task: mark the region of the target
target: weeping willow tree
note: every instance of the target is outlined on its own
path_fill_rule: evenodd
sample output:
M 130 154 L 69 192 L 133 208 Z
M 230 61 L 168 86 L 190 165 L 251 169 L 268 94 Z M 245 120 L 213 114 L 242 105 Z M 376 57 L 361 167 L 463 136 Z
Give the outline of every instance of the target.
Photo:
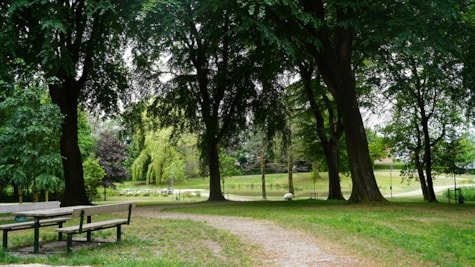
M 185 169 L 186 175 L 190 177 L 195 176 L 199 173 L 198 166 L 199 166 L 198 155 L 196 148 L 196 138 L 185 135 L 183 135 L 179 141 L 173 143 L 171 136 L 172 130 L 169 128 L 156 131 L 146 132 L 143 148 L 138 156 L 133 163 L 131 168 L 132 178 L 134 181 L 141 180 L 145 180 L 147 185 L 154 182 L 158 184 L 166 182 L 170 177 L 164 173 L 168 167 L 178 161 L 182 161 L 185 162 Z

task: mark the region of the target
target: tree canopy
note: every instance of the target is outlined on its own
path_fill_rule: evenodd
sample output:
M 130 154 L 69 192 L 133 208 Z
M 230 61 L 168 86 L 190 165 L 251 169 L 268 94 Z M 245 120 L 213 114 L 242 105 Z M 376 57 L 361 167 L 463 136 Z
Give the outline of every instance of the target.
M 210 193 L 209 200 L 224 200 L 220 185 L 219 158 L 219 147 L 225 147 L 238 139 L 240 131 L 246 130 L 248 123 L 248 117 L 260 96 L 273 88 L 257 84 L 262 81 L 259 77 L 266 72 L 261 70 L 269 67 L 255 42 L 259 40 L 255 29 L 249 24 L 247 11 L 242 9 L 233 1 L 189 1 L 151 1 L 144 9 L 137 44 L 135 57 L 137 66 L 146 73 L 147 77 L 160 75 L 164 72 L 170 75 L 170 79 L 160 87 L 150 111 L 161 117 L 159 123 L 164 127 L 173 126 L 176 131 L 186 130 L 198 134 L 202 158 L 207 162 L 210 175 Z M 157 71 L 153 69 L 161 59 L 168 69 Z
M 56 82 L 49 84 L 49 91 L 53 102 L 59 106 L 64 117 L 60 147 L 65 178 L 65 190 L 62 202 L 63 206 L 89 203 L 85 190 L 81 157 L 78 145 L 77 107 L 80 101 L 86 106 L 97 108 L 106 111 L 116 111 L 118 99 L 128 87 L 126 70 L 123 59 L 123 33 L 129 19 L 135 17 L 134 10 L 138 3 L 134 1 L 111 1 L 107 0 L 95 1 L 27 1 L 7 0 L 0 5 L 1 13 L 2 38 L 8 39 L 7 48 L 2 49 L 4 66 L 11 66 L 10 62 L 16 58 L 21 58 L 29 65 L 41 70 L 41 75 L 47 78 L 55 77 Z M 8 76 L 12 69 L 3 68 L 2 78 L 13 80 Z

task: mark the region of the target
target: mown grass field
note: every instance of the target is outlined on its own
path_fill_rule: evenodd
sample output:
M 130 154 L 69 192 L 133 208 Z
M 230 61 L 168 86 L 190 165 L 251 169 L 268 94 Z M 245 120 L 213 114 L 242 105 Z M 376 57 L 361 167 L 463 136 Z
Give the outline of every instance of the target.
M 249 217 L 257 219 L 271 220 L 283 227 L 304 232 L 321 240 L 330 253 L 335 251 L 365 260 L 376 266 L 475 266 L 475 205 L 472 201 L 464 205 L 450 204 L 439 194 L 439 204 L 423 203 L 420 196 L 389 198 L 390 202 L 364 205 L 358 204 L 348 204 L 343 201 L 332 201 L 309 199 L 306 189 L 302 190 L 302 196 L 293 201 L 282 201 L 280 194 L 287 190 L 278 188 L 274 201 L 225 202 L 215 205 L 207 203 L 204 197 L 191 197 L 178 200 L 173 196 L 110 196 L 106 202 L 102 201 L 97 204 L 120 201 L 137 201 L 139 209 L 144 206 L 159 206 L 167 211 L 202 214 Z M 0 252 L 0 263 L 44 263 L 55 265 L 132 266 L 261 266 L 258 257 L 263 249 L 246 243 L 230 233 L 215 229 L 204 223 L 133 216 L 132 224 L 123 228 L 123 241 L 119 244 L 104 244 L 98 247 L 79 249 L 69 256 L 62 252 L 47 254 L 21 256 L 8 252 Z M 239 177 L 227 179 L 224 185 L 241 184 L 240 194 L 259 199 L 259 189 L 250 189 L 242 185 L 249 183 L 259 184 L 260 177 Z M 17 248 L 32 243 L 32 230 L 11 232 L 9 236 L 9 248 Z M 418 189 L 418 183 L 402 183 L 392 176 L 393 193 Z M 56 238 L 53 227 L 41 228 L 43 243 Z M 390 181 L 380 173 L 377 177 L 383 195 Z M 268 176 L 268 182 L 276 184 L 287 179 L 285 175 Z M 218 244 L 221 248 L 221 252 L 218 256 L 207 246 L 203 246 L 204 242 Z M 192 181 L 182 188 L 202 188 L 203 180 Z M 295 175 L 296 185 L 313 187 L 311 181 L 306 183 L 298 182 L 306 176 Z M 109 230 L 96 234 L 102 238 L 115 237 L 114 230 Z M 449 178 L 439 178 L 436 183 L 450 185 L 453 180 Z M 315 188 L 323 192 L 327 186 L 323 178 Z M 151 187 L 129 183 L 122 187 Z

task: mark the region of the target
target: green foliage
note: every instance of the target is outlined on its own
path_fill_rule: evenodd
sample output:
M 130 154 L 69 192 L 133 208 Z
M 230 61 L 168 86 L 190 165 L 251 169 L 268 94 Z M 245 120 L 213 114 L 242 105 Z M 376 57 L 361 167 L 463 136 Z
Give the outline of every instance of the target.
M 81 154 L 81 158 L 83 162 L 88 158 L 91 153 L 92 153 L 95 146 L 95 139 L 92 134 L 92 130 L 91 127 L 88 122 L 87 116 L 85 112 L 79 108 L 78 109 L 78 144 Z
M 375 132 L 370 129 L 366 129 L 367 136 L 368 140 L 368 147 L 370 154 L 372 162 L 386 158 L 389 156 L 388 150 L 385 139 L 382 137 L 378 136 Z
M 185 174 L 186 168 L 185 161 L 177 157 L 174 157 L 163 169 L 163 177 L 169 181 L 171 180 L 174 184 L 180 184 L 186 181 L 186 172 Z
M 84 175 L 86 190 L 90 198 L 94 197 L 97 193 L 97 188 L 103 184 L 102 180 L 106 176 L 106 172 L 99 162 L 99 159 L 95 157 L 92 153 L 86 160 L 83 165 Z
M 15 96 L 6 97 L 0 104 L 0 112 L 2 115 L 3 121 L 0 127 L 0 144 L 1 152 L 0 177 L 3 177 L 3 183 L 10 183 L 18 186 L 27 187 L 39 177 L 62 177 L 61 166 L 61 158 L 59 152 L 59 144 L 62 116 L 57 106 L 52 104 L 47 94 L 46 83 L 39 79 L 32 78 L 25 80 L 20 80 L 13 84 L 12 89 L 15 93 Z M 57 185 L 56 179 L 45 179 L 43 185 L 47 186 L 48 181 L 51 181 L 53 187 Z
M 475 187 L 462 187 L 461 190 L 461 192 L 463 196 L 465 201 L 475 201 Z
M 154 181 L 157 184 L 167 182 L 171 176 L 169 172 L 166 176 L 164 171 L 175 169 L 177 178 L 193 177 L 197 176 L 199 172 L 198 165 L 199 161 L 196 150 L 196 139 L 190 135 L 184 135 L 175 143 L 170 141 L 171 129 L 155 130 L 146 131 L 143 147 L 139 154 L 133 162 L 131 169 L 132 181 L 145 180 L 148 185 Z M 183 174 L 178 177 L 183 171 Z
M 236 164 L 237 160 L 234 158 L 224 153 L 220 153 L 220 171 L 221 177 L 225 178 L 228 177 L 236 176 L 241 174 L 240 170 L 237 166 Z

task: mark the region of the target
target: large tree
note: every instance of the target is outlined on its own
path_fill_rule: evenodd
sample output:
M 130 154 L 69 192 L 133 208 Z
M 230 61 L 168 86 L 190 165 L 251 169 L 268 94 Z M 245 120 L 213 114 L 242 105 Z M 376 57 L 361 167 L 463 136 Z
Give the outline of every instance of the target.
M 396 30 L 403 26 L 398 21 L 390 20 L 388 25 L 392 26 L 387 36 L 392 40 L 391 45 L 387 45 L 379 49 L 377 58 L 384 72 L 384 94 L 386 98 L 395 100 L 391 106 L 394 110 L 394 119 L 388 133 L 396 139 L 399 146 L 403 145 L 412 152 L 411 159 L 416 168 L 424 197 L 426 201 L 437 202 L 434 190 L 432 169 L 433 159 L 433 152 L 450 131 L 455 131 L 460 127 L 461 117 L 465 109 L 471 110 L 471 106 L 467 101 L 473 94 L 463 81 L 463 72 L 466 58 L 464 46 L 466 41 L 473 37 L 474 33 L 469 31 L 467 26 L 462 19 L 463 9 L 453 3 L 437 2 L 418 2 L 407 6 L 407 12 L 411 11 L 420 14 L 417 18 L 406 20 L 404 26 L 412 29 L 411 34 L 402 34 Z
M 64 117 L 60 144 L 65 180 L 65 190 L 61 205 L 66 206 L 80 204 L 89 204 L 84 185 L 83 171 L 78 143 L 77 108 L 80 102 L 95 108 L 107 111 L 113 111 L 118 98 L 127 87 L 126 78 L 121 49 L 122 32 L 128 18 L 134 16 L 135 1 L 120 1 L 104 0 L 94 1 L 82 0 L 60 1 L 22 1 L 8 0 L 5 4 L 1 4 L 4 34 L 11 38 L 9 44 L 15 44 L 7 50 L 6 62 L 15 58 L 23 58 L 25 62 L 41 70 L 43 76 L 50 78 L 55 77 L 56 81 L 49 86 L 49 91 L 53 102 L 59 106 Z
M 249 12 L 258 16 L 269 18 L 273 25 L 270 29 L 278 43 L 286 48 L 293 47 L 300 47 L 313 58 L 328 89 L 334 98 L 342 118 L 353 186 L 349 202 L 385 201 L 378 188 L 372 168 L 363 122 L 358 103 L 353 60 L 354 45 L 359 33 L 359 20 L 365 9 L 370 8 L 366 1 L 325 1 L 321 0 L 311 1 L 307 0 L 295 1 L 286 1 L 248 1 L 243 4 L 249 8 Z M 288 43 L 299 42 L 299 46 L 289 46 Z M 302 51 L 291 51 L 295 54 Z
M 202 158 L 207 162 L 210 178 L 210 191 L 209 200 L 224 200 L 220 184 L 221 180 L 219 168 L 219 148 L 227 146 L 237 139 L 240 131 L 246 129 L 253 102 L 260 95 L 264 95 L 270 87 L 255 84 L 262 80 L 257 77 L 267 66 L 257 48 L 254 28 L 245 20 L 248 16 L 247 11 L 239 8 L 235 1 L 205 1 L 188 0 L 184 1 L 151 1 L 146 5 L 140 21 L 142 28 L 138 31 L 141 35 L 135 51 L 138 65 L 143 72 L 147 66 L 150 79 L 161 73 L 155 69 L 157 60 L 162 59 L 168 68 L 169 80 L 160 88 L 154 102 L 153 109 L 159 117 L 160 126 L 172 126 L 177 130 L 187 130 L 198 134 Z

